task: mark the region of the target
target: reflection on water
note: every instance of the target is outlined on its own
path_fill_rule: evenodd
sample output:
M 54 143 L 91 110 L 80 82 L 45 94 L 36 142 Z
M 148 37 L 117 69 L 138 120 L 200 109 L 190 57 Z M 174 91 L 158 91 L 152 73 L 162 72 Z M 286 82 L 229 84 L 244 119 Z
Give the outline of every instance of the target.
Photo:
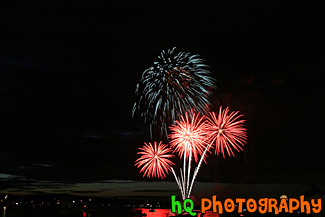
M 17 212 L 14 210 L 9 210 L 9 214 L 6 213 L 8 212 L 7 208 L 3 207 L 3 213 L 0 212 L 0 217 L 20 217 L 24 216 L 41 217 L 65 217 L 69 216 L 90 217 L 130 217 L 130 211 L 132 211 L 134 217 L 162 217 L 177 216 L 168 209 L 156 209 L 152 210 L 144 208 L 122 209 L 100 209 L 88 210 L 87 212 L 83 211 L 75 212 L 66 212 L 69 210 L 65 210 L 65 212 L 56 210 L 49 209 L 45 211 L 39 210 L 33 210 L 21 212 Z M 204 215 L 204 217 L 219 217 L 219 215 L 211 212 L 212 211 L 208 211 Z M 198 213 L 197 217 L 202 217 L 198 210 L 192 210 Z
M 207 211 L 204 215 L 204 217 L 219 217 L 219 214 L 215 213 L 214 213 L 211 211 Z
M 141 210 L 142 212 L 142 214 L 146 214 L 146 217 L 164 217 L 175 216 L 175 214 L 170 212 L 172 211 L 169 209 L 154 209 L 154 212 L 152 212 L 152 210 L 144 208 L 136 208 L 132 210 L 134 211 Z
M 156 212 L 151 212 L 150 209 L 140 208 L 136 208 L 132 210 L 135 212 L 143 211 L 142 212 L 142 214 L 147 217 L 162 217 L 177 216 L 173 213 L 172 213 L 170 209 L 157 209 L 153 210 Z M 207 211 L 204 215 L 204 217 L 219 217 L 219 215 L 211 211 Z M 203 215 L 198 213 L 198 212 L 199 211 L 193 210 L 199 214 L 196 216 L 200 217 Z

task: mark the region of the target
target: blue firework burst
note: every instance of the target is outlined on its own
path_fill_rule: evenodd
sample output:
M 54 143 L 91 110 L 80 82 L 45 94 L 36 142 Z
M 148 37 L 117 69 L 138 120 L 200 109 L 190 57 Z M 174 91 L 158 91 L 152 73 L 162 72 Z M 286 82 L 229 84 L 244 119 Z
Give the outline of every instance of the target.
M 173 123 L 180 116 L 190 111 L 203 114 L 207 114 L 207 109 L 210 104 L 210 100 L 211 90 L 215 87 L 207 65 L 204 62 L 199 55 L 193 55 L 187 52 L 177 52 L 175 47 L 166 51 L 162 51 L 160 56 L 158 56 L 158 61 L 154 62 L 153 66 L 147 69 L 143 72 L 142 77 L 136 87 L 136 93 L 138 100 L 133 107 L 132 114 L 139 112 L 145 123 L 150 124 L 151 136 L 153 127 L 160 128 L 160 134 L 167 136 L 168 126 Z

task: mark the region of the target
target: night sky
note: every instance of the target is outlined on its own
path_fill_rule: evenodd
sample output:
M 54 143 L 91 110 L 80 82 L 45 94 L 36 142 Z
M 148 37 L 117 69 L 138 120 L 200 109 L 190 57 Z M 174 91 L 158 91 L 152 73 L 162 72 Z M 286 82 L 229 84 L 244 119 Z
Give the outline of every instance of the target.
M 43 181 L 65 185 L 82 182 L 89 183 L 105 180 L 144 180 L 134 165 L 137 149 L 145 142 L 151 141 L 148 128 L 139 117 L 131 118 L 132 107 L 136 99 L 134 91 L 143 71 L 152 65 L 162 50 L 176 47 L 180 50 L 200 55 L 209 66 L 217 86 L 214 97 L 220 104 L 242 112 L 247 120 L 248 142 L 243 152 L 237 153 L 235 158 L 209 157 L 208 164 L 201 169 L 198 179 L 202 181 L 233 183 L 264 183 L 325 184 L 323 147 L 324 143 L 322 135 L 324 119 L 324 76 L 320 74 L 324 69 L 323 49 L 321 45 L 321 14 L 319 5 L 306 5 L 306 2 L 292 1 L 249 3 L 245 1 L 240 3 L 218 1 L 213 4 L 183 2 L 179 3 L 160 3 L 124 1 L 115 3 L 86 1 L 75 1 L 60 3 L 55 0 L 31 4 L 26 2 L 12 6 L 8 5 L 0 9 L 1 34 L 0 65 L 0 191 L 18 187 L 22 190 L 38 190 L 31 185 L 43 186 Z M 167 180 L 174 181 L 170 175 Z

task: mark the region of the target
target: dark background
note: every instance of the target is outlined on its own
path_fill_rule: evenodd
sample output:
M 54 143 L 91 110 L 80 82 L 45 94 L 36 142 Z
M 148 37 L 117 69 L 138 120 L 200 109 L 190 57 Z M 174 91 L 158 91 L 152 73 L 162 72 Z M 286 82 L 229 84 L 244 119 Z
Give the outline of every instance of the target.
M 212 4 L 198 2 L 160 3 L 124 1 L 115 3 L 87 1 L 45 1 L 2 6 L 0 13 L 1 32 L 0 67 L 0 173 L 11 174 L 12 178 L 0 177 L 1 189 L 8 189 L 14 186 L 25 186 L 35 181 L 51 181 L 68 183 L 114 179 L 149 180 L 142 178 L 134 164 L 138 147 L 150 140 L 147 128 L 139 118 L 131 119 L 131 112 L 135 97 L 134 91 L 143 71 L 152 65 L 162 50 L 176 46 L 179 50 L 201 55 L 209 66 L 217 86 L 214 96 L 223 105 L 242 112 L 247 120 L 248 142 L 242 153 L 237 153 L 235 158 L 210 157 L 208 165 L 204 165 L 198 178 L 202 181 L 231 182 L 325 184 L 322 135 L 324 119 L 324 77 L 320 75 L 324 68 L 323 50 L 321 46 L 321 15 L 319 5 L 313 5 L 298 1 L 264 2 L 216 2 Z

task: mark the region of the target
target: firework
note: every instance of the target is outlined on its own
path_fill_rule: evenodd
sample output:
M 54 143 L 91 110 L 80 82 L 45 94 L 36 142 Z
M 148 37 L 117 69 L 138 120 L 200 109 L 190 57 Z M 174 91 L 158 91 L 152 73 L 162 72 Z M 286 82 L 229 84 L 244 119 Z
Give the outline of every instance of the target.
M 197 162 L 199 156 L 201 156 L 205 149 L 206 145 L 206 134 L 207 126 L 205 122 L 204 116 L 200 117 L 199 114 L 194 114 L 190 117 L 186 112 L 185 117 L 181 116 L 181 120 L 179 121 L 176 120 L 174 124 L 170 127 L 171 132 L 169 138 L 171 139 L 170 144 L 174 151 L 178 153 L 182 159 L 183 154 L 186 159 L 193 155 L 195 161 Z
M 157 142 L 154 142 L 154 146 L 150 143 L 144 143 L 144 147 L 138 149 L 142 150 L 136 154 L 138 154 L 142 156 L 138 159 L 137 159 L 135 164 L 138 168 L 142 167 L 140 171 L 140 172 L 144 172 L 143 176 L 146 176 L 150 178 L 153 177 L 161 178 L 165 178 L 169 171 L 171 171 L 171 166 L 175 164 L 168 159 L 169 158 L 173 157 L 173 154 L 169 154 L 172 150 L 165 145 L 160 142 L 157 146 Z
M 200 118 L 199 114 L 192 114 L 191 117 L 185 112 L 185 119 L 182 115 L 180 121 L 174 121 L 177 122 L 170 127 L 171 132 L 169 137 L 171 138 L 170 144 L 173 149 L 174 147 L 174 152 L 178 152 L 179 156 L 184 159 L 183 166 L 183 170 L 180 171 L 181 177 L 180 181 L 181 185 L 180 189 L 182 193 L 183 199 L 190 196 L 188 195 L 190 184 L 190 178 L 192 155 L 193 155 L 196 162 L 198 161 L 198 157 L 203 153 L 206 148 L 206 125 L 205 121 L 204 116 Z M 187 167 L 187 175 L 186 172 L 186 165 Z M 175 178 L 177 182 L 177 177 L 175 177 Z M 188 161 L 188 164 L 185 163 Z
M 246 130 L 243 125 L 246 120 L 240 120 L 238 119 L 244 115 L 238 115 L 239 112 L 231 112 L 229 115 L 229 107 L 223 110 L 221 105 L 219 110 L 219 114 L 217 115 L 213 112 L 209 112 L 209 117 L 207 117 L 207 126 L 208 144 L 202 155 L 197 167 L 195 168 L 191 184 L 187 193 L 189 198 L 195 180 L 202 163 L 202 161 L 205 157 L 207 152 L 214 145 L 216 154 L 222 153 L 225 159 L 225 149 L 229 156 L 234 156 L 232 149 L 239 151 L 246 142 L 247 137 Z
M 176 47 L 167 51 L 162 51 L 160 56 L 158 56 L 158 61 L 154 62 L 153 66 L 144 71 L 141 79 L 136 88 L 136 94 L 139 100 L 134 104 L 132 112 L 133 116 L 137 110 L 144 121 L 144 122 L 150 125 L 151 135 L 152 137 L 152 127 L 157 126 L 160 130 L 160 134 L 167 136 L 167 126 L 173 123 L 177 117 L 184 115 L 186 111 L 191 111 L 198 113 L 207 114 L 207 107 L 211 104 L 209 98 L 210 94 L 210 90 L 214 88 L 213 80 L 210 76 L 210 72 L 207 70 L 207 66 L 199 56 L 184 52 L 176 52 Z
M 209 143 L 215 146 L 215 152 L 217 155 L 221 152 L 224 158 L 227 151 L 228 156 L 234 156 L 233 149 L 239 152 L 243 150 L 241 146 L 243 146 L 247 139 L 246 130 L 242 124 L 246 121 L 238 119 L 244 115 L 238 115 L 239 112 L 231 112 L 229 115 L 229 108 L 223 109 L 220 107 L 218 115 L 213 112 L 209 113 L 209 118 L 208 116 L 207 121 L 209 128 L 209 135 L 210 139 Z

